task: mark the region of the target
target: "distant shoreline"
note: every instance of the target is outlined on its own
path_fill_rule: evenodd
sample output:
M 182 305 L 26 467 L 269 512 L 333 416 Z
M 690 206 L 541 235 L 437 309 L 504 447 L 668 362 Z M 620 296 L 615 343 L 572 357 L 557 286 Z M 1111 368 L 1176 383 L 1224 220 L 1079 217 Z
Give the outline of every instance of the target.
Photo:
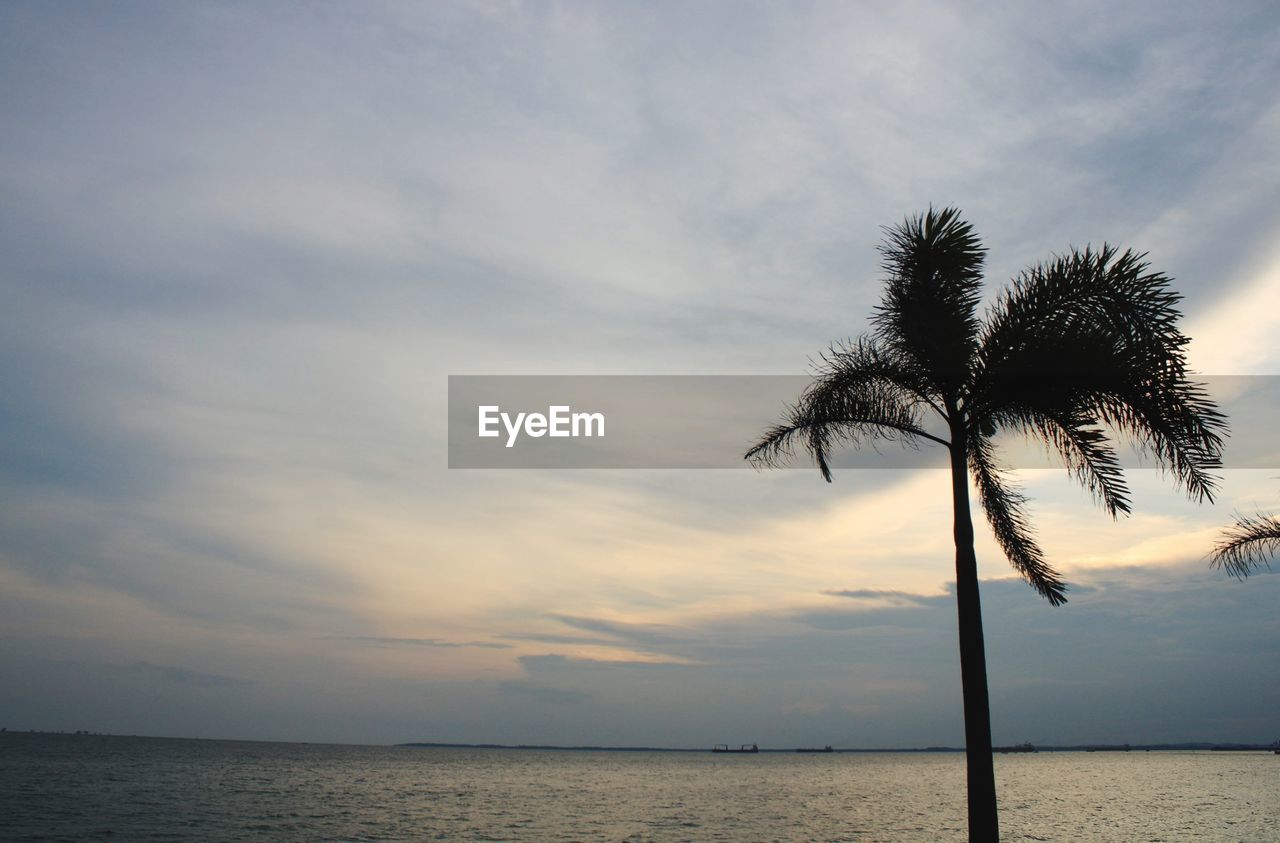
M 1274 751 L 1274 744 L 1258 744 L 1188 742 L 1173 744 L 1125 745 L 1103 744 L 1088 744 L 1064 746 L 1035 746 L 1035 752 L 1134 752 L 1169 751 Z M 577 746 L 520 744 L 514 745 L 484 743 L 478 744 L 431 742 L 405 742 L 393 746 L 412 748 L 523 750 L 541 750 L 579 752 L 654 752 L 709 753 L 711 747 L 676 748 L 635 746 Z M 964 753 L 964 747 L 935 747 L 889 748 L 832 748 L 831 753 L 855 753 L 864 754 L 887 753 Z M 766 748 L 760 747 L 758 753 L 773 753 L 796 754 L 797 747 Z
M 426 742 L 419 741 L 390 744 L 367 744 L 326 741 L 288 741 L 245 738 L 216 738 L 102 733 L 87 731 L 53 731 L 0 729 L 0 738 L 39 736 L 53 737 L 199 741 L 218 741 L 232 743 L 260 743 L 273 744 L 442 749 L 557 751 L 566 752 L 625 752 L 710 753 L 712 747 L 675 747 L 524 744 Z M 1119 745 L 1115 744 L 1035 745 L 1036 752 L 1119 752 L 1188 751 L 1272 752 L 1277 746 L 1273 743 L 1234 743 L 1182 742 L 1176 743 Z M 930 746 L 898 748 L 833 748 L 832 753 L 882 754 L 893 753 L 964 753 L 964 747 Z M 759 754 L 772 753 L 795 754 L 797 747 L 759 747 Z

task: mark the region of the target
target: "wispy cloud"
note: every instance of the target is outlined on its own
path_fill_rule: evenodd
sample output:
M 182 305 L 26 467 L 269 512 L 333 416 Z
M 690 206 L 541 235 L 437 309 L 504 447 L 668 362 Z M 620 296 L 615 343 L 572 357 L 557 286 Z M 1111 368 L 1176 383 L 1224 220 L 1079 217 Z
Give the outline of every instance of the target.
M 863 331 L 878 295 L 877 228 L 929 203 L 960 203 L 990 245 L 992 288 L 1049 251 L 1106 239 L 1146 250 L 1185 294 L 1196 365 L 1259 373 L 1280 372 L 1272 312 L 1280 175 L 1277 14 L 1273 5 L 968 10 L 943 4 L 780 7 L 707 4 L 693 9 L 626 5 L 333 7 L 308 10 L 215 4 L 147 9 L 5 4 L 0 10 L 0 189 L 0 490 L 0 597 L 8 662 L 31 678 L 14 716 L 79 715 L 66 700 L 115 698 L 109 720 L 136 731 L 149 715 L 168 727 L 344 739 L 353 722 L 391 740 L 427 719 L 448 738 L 500 722 L 532 739 L 607 728 L 610 710 L 630 712 L 636 731 L 675 729 L 677 705 L 697 711 L 686 735 L 721 722 L 747 732 L 777 723 L 780 736 L 911 736 L 907 721 L 936 723 L 936 742 L 951 740 L 948 632 L 949 503 L 942 474 L 842 471 L 830 488 L 808 472 L 449 472 L 445 467 L 445 376 L 466 373 L 799 373 L 826 342 Z M 1135 473 L 1136 517 L 1112 524 L 1056 473 L 1024 473 L 1046 549 L 1077 587 L 1067 612 L 1045 612 L 1016 580 L 990 586 L 994 629 L 1023 623 L 1080 684 L 1095 675 L 1130 682 L 1103 632 L 1138 635 L 1139 646 L 1202 681 L 1228 682 L 1229 642 L 1211 617 L 1213 653 L 1193 647 L 1190 632 L 1222 592 L 1182 593 L 1187 563 L 1232 508 L 1269 502 L 1280 485 L 1267 473 L 1229 472 L 1219 510 L 1187 506 L 1157 478 Z M 70 663 L 161 665 L 245 680 L 238 709 L 212 712 L 193 694 L 164 708 L 136 689 L 154 681 L 177 692 L 182 675 L 148 667 L 117 670 L 119 687 Z M 1265 661 L 1275 627 L 1256 607 L 1271 585 L 1262 578 L 1226 601 L 1253 658 Z M 1205 699 L 1172 672 L 1127 687 L 1174 696 L 1187 729 Z M 1244 670 L 1238 675 L 1241 723 L 1262 719 L 1275 682 Z M 1068 731 L 1083 717 L 1029 691 L 1002 713 L 1033 739 L 1029 711 L 1048 704 Z M 866 732 L 839 713 L 882 709 L 857 688 L 912 689 Z M 993 668 L 1041 676 L 994 632 Z M 996 546 L 980 531 L 984 575 L 1006 577 Z M 1075 697 L 1092 724 L 1106 719 L 1105 700 Z M 343 688 L 384 688 L 377 711 Z M 333 707 L 302 731 L 295 711 Z M 1141 605 L 1131 628 L 1122 621 L 1124 600 Z M 1090 668 L 1082 654 L 1103 652 L 1112 666 Z M 576 712 L 557 720 L 556 695 Z M 1209 662 L 1177 660 L 1178 646 Z
M 592 632 L 604 633 L 614 638 L 637 643 L 645 642 L 670 644 L 688 641 L 687 635 L 678 628 L 662 624 L 652 624 L 612 621 L 598 618 L 553 614 L 550 617 L 572 627 Z
M 147 679 L 205 688 L 244 688 L 258 684 L 253 680 L 188 669 L 170 665 L 161 665 L 140 661 L 119 666 L 111 666 L 109 669 L 120 674 L 132 674 Z
M 592 699 L 591 694 L 578 690 L 564 689 L 524 682 L 505 682 L 500 687 L 502 693 L 511 696 L 522 698 L 529 698 L 540 703 L 556 705 L 584 703 Z
M 475 641 L 452 641 L 436 638 L 417 638 L 374 636 L 329 636 L 333 639 L 384 646 L 401 646 L 455 649 L 462 648 L 503 649 L 510 649 L 513 645 L 497 642 Z
M 835 589 L 822 591 L 824 595 L 851 599 L 873 605 L 884 605 L 924 607 L 926 598 L 922 595 L 899 591 L 876 589 Z

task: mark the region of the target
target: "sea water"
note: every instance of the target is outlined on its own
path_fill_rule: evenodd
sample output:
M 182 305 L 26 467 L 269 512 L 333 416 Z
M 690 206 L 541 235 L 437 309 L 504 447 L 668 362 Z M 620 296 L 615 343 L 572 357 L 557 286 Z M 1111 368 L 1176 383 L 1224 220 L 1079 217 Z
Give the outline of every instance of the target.
M 908 841 L 958 840 L 965 838 L 964 759 L 960 753 L 875 753 L 715 755 L 709 752 L 632 752 L 375 747 L 9 733 L 0 735 L 0 838 L 156 840 Z M 1061 752 L 996 756 L 1002 835 L 1005 840 L 1111 841 L 1280 841 L 1280 757 L 1269 752 Z

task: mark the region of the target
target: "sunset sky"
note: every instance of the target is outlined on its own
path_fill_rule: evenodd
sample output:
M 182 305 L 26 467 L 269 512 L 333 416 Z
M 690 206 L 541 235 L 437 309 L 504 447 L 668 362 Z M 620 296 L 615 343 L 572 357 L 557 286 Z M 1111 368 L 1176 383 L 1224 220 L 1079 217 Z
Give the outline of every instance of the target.
M 1204 375 L 1280 376 L 1280 7 L 1273 3 L 531 3 L 7 3 L 0 15 L 0 727 L 186 736 L 381 743 L 411 741 L 703 746 L 715 743 L 883 747 L 963 744 L 952 578 L 949 476 L 936 470 L 842 470 L 830 486 L 810 470 L 449 470 L 446 444 L 449 375 L 798 375 L 829 342 L 861 334 L 880 293 L 880 228 L 931 205 L 958 205 L 988 245 L 989 292 L 1049 253 L 1104 240 L 1144 251 L 1183 294 L 1192 365 Z M 1280 458 L 1261 468 L 1230 467 L 1215 506 L 1192 504 L 1155 470 L 1130 471 L 1135 515 L 1114 523 L 1059 471 L 1024 471 L 1040 539 L 1073 588 L 1067 606 L 1052 608 L 1016 577 L 978 522 L 995 742 L 1271 741 L 1280 735 L 1280 576 L 1265 570 L 1241 583 L 1207 565 L 1216 534 L 1237 512 L 1280 511 Z

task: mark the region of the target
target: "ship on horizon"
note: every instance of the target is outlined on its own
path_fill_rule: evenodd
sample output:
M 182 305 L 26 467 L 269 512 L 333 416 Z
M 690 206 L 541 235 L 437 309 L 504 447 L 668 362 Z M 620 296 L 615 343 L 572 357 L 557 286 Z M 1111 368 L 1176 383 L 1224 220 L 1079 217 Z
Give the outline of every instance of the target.
M 1037 753 L 1038 749 L 1034 745 L 1029 742 L 1011 746 L 993 747 L 993 751 L 1000 753 Z

